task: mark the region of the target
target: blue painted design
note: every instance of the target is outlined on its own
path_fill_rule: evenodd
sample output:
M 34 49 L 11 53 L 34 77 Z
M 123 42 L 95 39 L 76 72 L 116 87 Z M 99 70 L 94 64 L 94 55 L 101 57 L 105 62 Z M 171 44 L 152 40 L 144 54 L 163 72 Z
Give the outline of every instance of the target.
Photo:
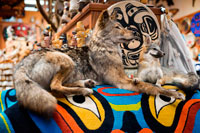
M 111 103 L 117 105 L 123 105 L 136 104 L 141 101 L 142 94 L 129 96 L 106 96 L 100 93 L 103 97 L 109 101 L 109 103 Z M 125 112 L 126 111 L 117 111 L 113 109 L 114 119 L 114 123 L 113 130 L 115 129 L 119 129 L 123 124 L 123 116 Z M 137 111 L 130 111 L 130 112 L 134 113 L 139 124 L 142 128 L 149 128 L 149 127 L 146 122 L 143 115 L 142 108 L 141 108 Z M 102 91 L 111 94 L 122 94 L 133 93 L 133 91 L 126 90 L 122 89 L 114 88 L 109 88 Z M 106 87 L 113 87 L 109 85 L 99 85 L 101 86 L 97 86 L 94 88 L 93 88 L 96 92 L 99 88 Z
M 11 90 L 6 90 L 1 92 L 1 97 L 0 101 L 1 99 L 0 103 L 1 101 L 0 108 L 0 112 L 2 112 L 13 105 L 17 102 L 16 99 L 15 94 L 16 96 L 16 90 L 14 89 L 9 89 Z M 3 109 L 2 107 L 3 105 Z
M 200 91 L 198 89 L 196 93 L 195 92 L 191 99 L 200 99 Z
M 195 120 L 194 127 L 192 132 L 195 133 L 199 133 L 200 121 L 200 110 L 199 110 L 196 115 L 195 118 Z
M 48 120 L 38 116 L 34 114 L 29 112 L 29 114 L 30 116 L 37 126 L 41 131 L 43 133 L 62 133 L 61 129 L 59 127 L 55 121 L 54 122 L 53 118 L 49 119 Z
M 10 122 L 10 121 L 7 116 L 3 111 L 2 113 L 0 113 L 3 117 L 5 120 L 5 122 L 1 117 L 0 118 L 0 133 L 4 133 L 8 132 L 7 128 L 5 124 L 5 123 L 6 122 L 9 129 L 10 132 L 11 130 L 11 133 L 15 132 L 14 131 L 14 130 L 11 123 Z
M 196 13 L 193 17 L 191 21 L 191 30 L 194 34 L 196 37 L 200 37 L 200 12 L 198 13 Z

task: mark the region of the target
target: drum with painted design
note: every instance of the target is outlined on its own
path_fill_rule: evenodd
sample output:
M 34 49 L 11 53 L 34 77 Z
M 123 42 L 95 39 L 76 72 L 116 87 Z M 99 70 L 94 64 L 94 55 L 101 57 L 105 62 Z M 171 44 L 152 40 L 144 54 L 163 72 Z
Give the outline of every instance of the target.
M 117 13 L 117 20 L 122 26 L 131 30 L 132 30 L 135 36 L 135 39 L 129 43 L 128 44 L 124 43 L 120 45 L 122 50 L 122 58 L 125 68 L 137 68 L 138 64 L 138 61 L 144 40 L 144 35 L 148 35 L 147 34 L 151 37 L 152 41 L 158 40 L 160 37 L 160 30 L 158 21 L 152 10 L 145 5 L 139 2 L 133 1 L 123 1 L 115 4 L 108 8 L 109 13 L 112 14 L 115 10 Z

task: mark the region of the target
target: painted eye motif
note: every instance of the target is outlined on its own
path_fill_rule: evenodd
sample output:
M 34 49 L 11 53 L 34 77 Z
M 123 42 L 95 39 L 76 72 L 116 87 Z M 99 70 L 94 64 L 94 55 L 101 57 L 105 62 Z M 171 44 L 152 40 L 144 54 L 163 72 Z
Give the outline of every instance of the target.
M 92 97 L 91 99 L 88 95 L 87 97 L 81 96 L 74 96 L 72 97 L 68 97 L 69 102 L 74 105 L 80 108 L 83 108 L 89 110 L 95 114 L 99 119 L 100 117 L 100 115 L 97 107 L 95 103 L 92 99 Z
M 22 30 L 25 31 L 26 29 L 26 27 L 22 27 Z
M 140 23 L 141 30 L 146 33 L 148 32 L 147 29 L 146 25 L 144 24 L 146 23 L 142 23 L 141 25 Z
M 155 106 L 156 116 L 158 117 L 160 111 L 166 106 L 172 104 L 176 101 L 176 99 L 172 97 L 168 97 L 161 95 L 157 95 L 155 99 Z M 173 91 L 175 91 L 174 89 Z
M 119 12 L 116 17 L 118 21 L 119 20 L 122 20 L 123 17 L 121 13 L 120 15 Z
M 131 8 L 128 12 L 128 16 L 134 16 L 132 15 L 136 12 L 136 8 Z

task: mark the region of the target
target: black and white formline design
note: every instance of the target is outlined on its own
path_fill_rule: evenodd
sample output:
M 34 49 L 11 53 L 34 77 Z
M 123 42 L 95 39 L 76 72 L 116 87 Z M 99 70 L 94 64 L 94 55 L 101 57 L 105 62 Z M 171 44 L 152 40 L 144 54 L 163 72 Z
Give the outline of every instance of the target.
M 124 27 L 128 29 L 132 30 L 135 36 L 134 40 L 129 43 L 124 43 L 120 45 L 122 50 L 122 58 L 125 68 L 137 68 L 138 62 L 139 57 L 143 43 L 144 35 L 148 35 L 147 34 L 151 37 L 152 41 L 154 41 L 160 38 L 160 35 L 159 24 L 156 17 L 150 8 L 149 8 L 143 4 L 135 1 L 123 1 L 115 4 L 108 8 L 109 13 L 112 14 L 112 13 L 117 12 L 117 21 Z

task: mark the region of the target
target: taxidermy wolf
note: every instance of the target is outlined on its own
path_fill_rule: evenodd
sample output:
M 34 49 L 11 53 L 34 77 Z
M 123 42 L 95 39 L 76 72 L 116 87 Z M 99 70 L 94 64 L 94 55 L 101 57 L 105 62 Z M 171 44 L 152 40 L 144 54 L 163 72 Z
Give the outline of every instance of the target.
M 184 73 L 177 70 L 173 70 L 165 67 L 161 67 L 160 62 L 160 58 L 164 56 L 165 54 L 164 52 L 160 50 L 160 48 L 158 44 L 160 42 L 151 42 L 151 40 L 149 36 L 146 36 L 144 46 L 141 54 L 139 60 L 138 72 L 137 73 L 138 80 L 155 84 L 159 86 L 163 85 L 166 83 L 172 83 L 179 86 L 185 91 L 187 92 L 190 91 L 190 92 L 195 90 L 198 89 L 199 80 L 198 76 L 195 73 L 191 72 L 187 74 Z
M 14 77 L 15 81 L 16 95 L 17 99 L 22 107 L 26 108 L 44 116 L 50 117 L 55 110 L 57 101 L 55 97 L 49 93 L 57 94 L 74 95 L 89 95 L 93 93 L 93 90 L 90 88 L 95 86 L 96 82 L 99 84 L 108 84 L 113 85 L 119 88 L 153 95 L 161 94 L 177 98 L 182 99 L 181 93 L 168 91 L 154 85 L 140 81 L 134 81 L 128 78 L 124 71 L 121 57 L 120 50 L 117 44 L 122 43 L 126 43 L 135 38 L 132 31 L 125 29 L 121 26 L 115 21 L 116 17 L 115 13 L 109 16 L 107 9 L 101 13 L 101 14 L 97 21 L 97 22 L 90 40 L 87 45 L 87 48 L 83 48 L 78 50 L 73 49 L 62 52 L 55 50 L 49 50 L 45 49 L 38 51 L 32 53 L 21 61 L 15 68 Z

